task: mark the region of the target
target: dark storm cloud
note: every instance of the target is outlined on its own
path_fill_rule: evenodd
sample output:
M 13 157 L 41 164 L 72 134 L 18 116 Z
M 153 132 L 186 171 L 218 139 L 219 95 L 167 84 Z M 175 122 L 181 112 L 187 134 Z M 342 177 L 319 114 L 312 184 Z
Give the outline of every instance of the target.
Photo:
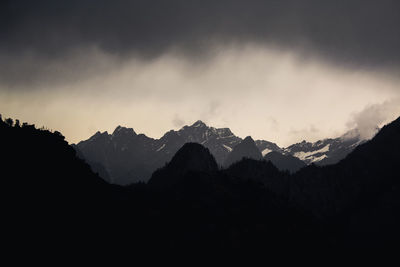
M 344 64 L 352 64 L 375 67 L 398 67 L 400 63 L 400 36 L 399 32 L 400 18 L 400 1 L 364 0 L 329 1 L 293 0 L 260 1 L 256 0 L 200 0 L 158 0 L 131 1 L 123 0 L 106 1 L 102 0 L 37 1 L 25 0 L 2 1 L 0 15 L 0 56 L 3 62 L 19 61 L 27 55 L 32 58 L 38 58 L 45 62 L 64 58 L 66 54 L 87 47 L 95 46 L 108 53 L 121 57 L 132 56 L 148 58 L 159 55 L 169 49 L 176 49 L 189 56 L 199 56 L 212 45 L 234 42 L 239 43 L 253 42 L 271 44 L 290 49 L 298 49 L 306 54 L 311 53 Z M 1 66 L 2 78 L 14 76 L 9 74 L 18 73 L 20 64 Z

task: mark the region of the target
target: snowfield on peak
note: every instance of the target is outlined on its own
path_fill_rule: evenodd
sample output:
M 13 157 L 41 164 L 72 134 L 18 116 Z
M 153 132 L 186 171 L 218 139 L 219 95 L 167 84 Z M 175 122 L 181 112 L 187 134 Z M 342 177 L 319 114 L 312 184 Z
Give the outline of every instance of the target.
M 322 148 L 321 149 L 308 152 L 302 152 L 304 151 L 294 153 L 293 155 L 301 160 L 305 161 L 305 160 L 310 158 L 311 157 L 316 154 L 325 153 L 323 152 L 328 152 L 330 147 L 330 143 Z M 313 162 L 317 161 L 315 160 L 315 158 Z M 321 160 L 323 159 L 322 157 Z
M 269 153 L 273 151 L 272 150 L 267 148 L 263 150 L 262 149 L 262 153 L 261 151 L 263 157 Z

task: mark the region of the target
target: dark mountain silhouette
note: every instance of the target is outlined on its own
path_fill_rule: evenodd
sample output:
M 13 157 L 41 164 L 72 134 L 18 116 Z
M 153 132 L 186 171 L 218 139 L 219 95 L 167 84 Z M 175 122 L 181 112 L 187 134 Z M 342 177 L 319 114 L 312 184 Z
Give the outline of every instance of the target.
M 337 211 L 349 205 L 338 197 L 338 191 L 343 191 L 349 193 L 354 197 L 358 195 L 369 194 L 368 192 L 364 192 L 365 189 L 373 191 L 377 190 L 387 183 L 393 186 L 393 182 L 398 183 L 398 167 L 399 159 L 396 155 L 396 150 L 400 148 L 400 142 L 398 135 L 400 132 L 400 118 L 393 122 L 382 129 L 372 140 L 360 145 L 344 159 L 335 165 L 322 167 L 311 166 L 303 169 L 294 175 L 294 179 L 305 184 L 312 185 L 312 187 L 304 187 L 303 190 L 309 190 L 316 194 L 323 194 L 323 198 L 328 199 L 332 206 L 331 209 Z M 330 188 L 329 192 L 324 189 Z M 321 180 L 319 177 L 325 177 Z
M 309 166 L 302 169 L 294 175 L 285 175 L 279 172 L 273 167 L 265 162 L 252 160 L 244 160 L 233 165 L 227 170 L 230 176 L 239 177 L 243 179 L 252 179 L 262 182 L 269 191 L 281 196 L 299 209 L 311 212 L 328 234 L 326 238 L 332 243 L 341 247 L 390 247 L 400 240 L 400 231 L 397 225 L 400 221 L 400 179 L 398 165 L 400 161 L 397 152 L 400 147 L 400 118 L 383 128 L 372 140 L 360 145 L 343 160 L 337 164 L 322 167 L 314 165 Z
M 197 251 L 208 252 L 253 251 L 257 249 L 277 250 L 293 246 L 307 234 L 309 226 L 307 217 L 287 205 L 276 196 L 267 192 L 260 183 L 231 178 L 220 172 L 214 158 L 207 149 L 198 144 L 187 144 L 180 149 L 171 162 L 154 174 L 149 185 L 140 183 L 125 187 L 115 186 L 105 182 L 90 170 L 89 166 L 76 156 L 75 150 L 66 143 L 60 133 L 36 129 L 33 125 L 15 126 L 0 120 L 1 160 L 12 172 L 6 175 L 3 167 L 3 187 L 7 193 L 2 195 L 7 201 L 3 213 L 3 225 L 10 235 L 5 235 L 1 238 L 7 243 L 16 241 L 28 247 L 31 252 L 61 250 L 63 257 L 71 257 L 75 249 L 110 249 L 124 246 L 127 250 L 136 252 L 140 250 L 156 252 L 176 251 L 183 252 Z M 295 224 L 300 230 L 293 234 L 291 230 Z M 25 252 L 22 247 L 19 252 Z
M 400 159 L 396 153 L 400 147 L 400 117 L 388 125 L 384 126 L 372 140 L 360 145 L 343 160 L 335 165 L 320 167 L 311 166 L 303 169 L 294 175 L 293 182 L 298 184 L 297 189 L 290 191 L 294 202 L 311 210 L 318 217 L 323 218 L 337 230 L 337 238 L 341 238 L 344 246 L 386 246 L 400 240 L 400 232 L 398 226 L 400 222 L 400 182 L 399 167 Z M 334 221 L 328 218 L 337 218 Z
M 234 163 L 239 161 L 244 158 L 256 159 L 260 159 L 262 158 L 262 154 L 261 153 L 257 147 L 253 139 L 249 136 L 244 139 L 244 140 L 234 147 L 232 151 L 228 156 L 224 164 L 224 166 L 229 166 Z
M 279 170 L 288 171 L 292 173 L 296 172 L 297 171 L 303 167 L 307 166 L 306 163 L 295 157 L 290 155 L 284 155 L 279 152 L 275 151 L 272 151 L 264 156 L 264 160 L 271 161 Z
M 154 172 L 151 178 L 148 183 L 150 185 L 164 188 L 168 186 L 171 186 L 179 182 L 179 180 L 184 178 L 189 172 L 197 172 L 212 173 L 218 171 L 218 166 L 213 156 L 208 149 L 199 144 L 195 143 L 186 143 L 183 147 L 179 149 L 172 159 L 165 167 L 158 170 Z
M 115 188 L 93 173 L 88 165 L 78 158 L 74 149 L 67 143 L 59 132 L 53 132 L 43 129 L 36 129 L 34 125 L 15 123 L 15 126 L 10 118 L 7 123 L 2 121 L 0 115 L 0 151 L 2 194 L 2 240 L 8 249 L 15 248 L 21 253 L 31 253 L 43 251 L 51 251 L 68 254 L 66 244 L 73 244 L 74 249 L 92 240 L 98 239 L 97 235 L 106 224 L 102 224 L 106 217 L 107 211 L 112 210 L 110 206 L 114 197 Z M 65 246 L 62 251 L 61 246 Z
M 243 141 L 231 132 L 229 128 L 216 128 L 208 126 L 200 120 L 189 126 L 185 126 L 177 131 L 171 130 L 159 139 L 150 138 L 143 134 L 136 134 L 134 129 L 118 126 L 112 134 L 98 132 L 87 140 L 72 146 L 78 151 L 78 156 L 88 162 L 94 171 L 109 182 L 117 184 L 124 185 L 140 181 L 148 181 L 154 171 L 163 166 L 170 161 L 172 157 L 185 143 L 192 142 L 201 144 L 209 149 L 220 166 L 224 166 L 231 154 L 234 147 Z M 293 172 L 299 169 L 300 164 L 290 156 L 296 157 L 308 164 L 314 163 L 320 165 L 334 164 L 343 158 L 362 142 L 357 131 L 353 130 L 338 138 L 321 140 L 314 143 L 302 142 L 282 149 L 274 143 L 263 140 L 256 140 L 255 143 L 262 156 L 266 156 L 272 152 L 278 152 L 285 157 L 281 157 L 276 154 L 269 155 L 267 159 L 272 160 L 281 171 L 289 170 Z
M 269 161 L 245 158 L 220 171 L 211 151 L 199 144 L 191 143 L 183 146 L 164 167 L 155 172 L 148 184 L 138 183 L 124 187 L 108 184 L 91 171 L 88 165 L 78 158 L 73 148 L 67 144 L 60 133 L 36 128 L 32 125 L 16 123 L 9 119 L 0 121 L 0 132 L 3 192 L 5 208 L 2 213 L 4 227 L 8 232 L 2 239 L 9 243 L 16 241 L 32 248 L 48 252 L 50 248 L 59 248 L 71 243 L 76 247 L 107 248 L 112 244 L 125 244 L 129 250 L 136 251 L 140 249 L 154 252 L 179 251 L 179 253 L 193 251 L 210 251 L 243 253 L 247 252 L 282 253 L 335 251 L 339 249 L 394 249 L 400 240 L 400 181 L 399 177 L 400 118 L 383 128 L 372 140 L 360 145 L 344 159 L 335 165 L 323 166 L 310 165 L 293 174 L 282 172 Z M 129 140 L 135 135 L 133 130 L 116 131 L 114 137 Z M 244 148 L 254 144 L 251 139 L 247 139 Z M 103 135 L 99 133 L 96 138 L 101 139 Z
M 252 180 L 261 183 L 268 188 L 268 190 L 284 198 L 284 199 L 288 199 L 287 192 L 289 184 L 288 179 L 290 178 L 289 173 L 282 172 L 269 161 L 261 160 L 256 160 L 248 158 L 245 158 L 240 161 L 233 164 L 230 167 L 223 171 L 225 173 L 230 177 L 244 181 Z

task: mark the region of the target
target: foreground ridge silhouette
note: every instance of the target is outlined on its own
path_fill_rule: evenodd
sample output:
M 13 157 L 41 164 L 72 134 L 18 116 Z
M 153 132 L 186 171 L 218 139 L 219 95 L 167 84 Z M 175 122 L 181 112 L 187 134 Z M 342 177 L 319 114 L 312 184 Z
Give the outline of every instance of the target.
M 217 172 L 218 170 L 218 166 L 213 156 L 208 149 L 199 144 L 195 143 L 186 143 L 183 147 L 179 149 L 172 159 L 165 167 L 158 170 L 154 172 L 151 178 L 148 183 L 149 185 L 154 186 L 161 188 L 165 188 L 170 187 L 178 183 L 186 176 L 191 176 L 187 174 L 198 172 L 207 174 Z
M 111 244 L 128 244 L 129 249 L 159 251 L 206 251 L 283 253 L 345 249 L 394 249 L 400 240 L 400 182 L 399 167 L 400 159 L 396 153 L 400 148 L 400 118 L 381 129 L 374 139 L 359 146 L 343 160 L 335 165 L 320 167 L 311 165 L 294 174 L 280 171 L 269 161 L 246 158 L 231 165 L 228 169 L 220 170 L 209 150 L 198 144 L 185 144 L 165 166 L 154 173 L 148 184 L 138 183 L 125 187 L 108 184 L 92 171 L 88 165 L 76 156 L 75 150 L 66 142 L 61 134 L 43 129 L 36 129 L 34 125 L 15 123 L 10 119 L 0 120 L 0 132 L 3 192 L 5 206 L 3 214 L 5 227 L 8 231 L 4 238 L 9 243 L 23 243 L 33 249 L 50 249 L 56 247 L 64 247 L 71 242 L 77 247 L 107 247 Z

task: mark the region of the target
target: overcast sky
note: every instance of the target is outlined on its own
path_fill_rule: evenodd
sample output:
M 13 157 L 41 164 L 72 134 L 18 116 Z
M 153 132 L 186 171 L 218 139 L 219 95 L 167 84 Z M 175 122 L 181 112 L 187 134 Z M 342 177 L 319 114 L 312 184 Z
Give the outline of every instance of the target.
M 61 131 L 71 143 L 87 138 L 99 129 L 111 131 L 118 125 L 133 127 L 136 131 L 157 138 L 170 129 L 176 129 L 200 119 L 212 126 L 229 127 L 236 134 L 242 137 L 249 135 L 256 139 L 265 139 L 286 146 L 304 139 L 312 141 L 323 138 L 337 136 L 357 126 L 366 137 L 370 136 L 374 127 L 400 116 L 400 2 L 383 0 L 311 1 L 281 0 L 277 1 L 235 0 L 211 1 L 207 0 L 131 1 L 118 0 L 22 1 L 0 1 L 0 114 Z

